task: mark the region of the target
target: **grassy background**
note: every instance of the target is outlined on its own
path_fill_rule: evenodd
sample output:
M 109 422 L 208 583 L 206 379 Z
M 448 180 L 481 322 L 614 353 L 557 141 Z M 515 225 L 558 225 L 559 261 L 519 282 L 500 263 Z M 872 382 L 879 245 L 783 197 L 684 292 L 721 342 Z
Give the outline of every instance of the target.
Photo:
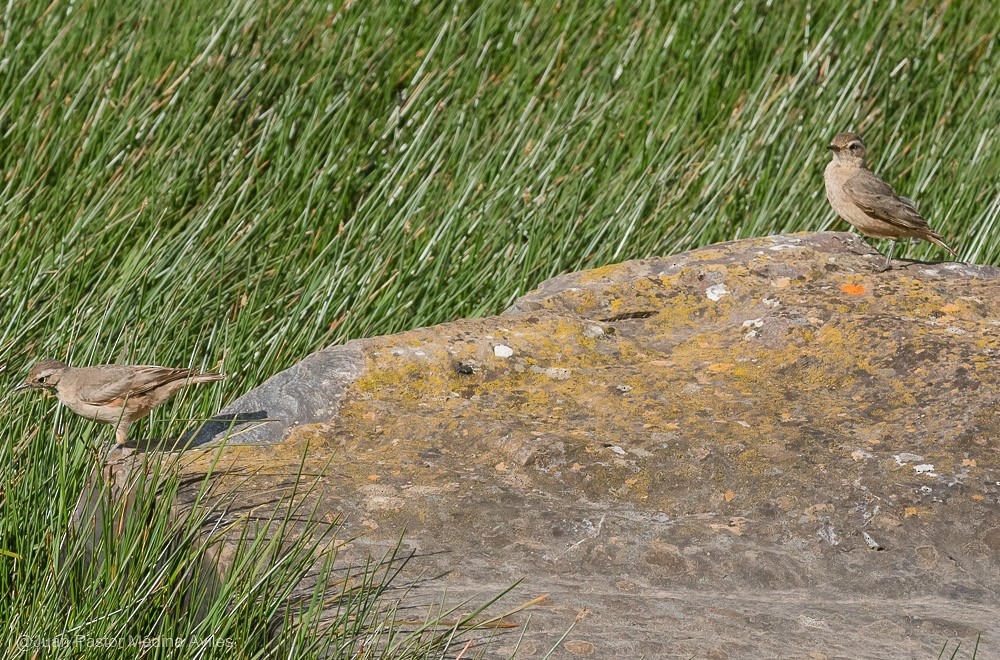
M 836 226 L 822 189 L 825 145 L 836 131 L 863 131 L 874 168 L 917 204 L 966 261 L 1000 264 L 1000 63 L 996 41 L 1000 6 L 989 2 L 505 2 L 288 2 L 188 0 L 10 2 L 0 9 L 0 381 L 12 386 L 35 358 L 59 357 L 81 364 L 124 361 L 224 369 L 231 377 L 224 385 L 192 389 L 170 410 L 175 417 L 203 417 L 314 350 L 345 340 L 503 310 L 513 299 L 554 274 L 741 237 Z M 109 441 L 110 431 L 74 418 L 45 399 L 0 399 L 0 548 L 22 559 L 4 558 L 0 619 L 15 633 L 28 624 L 9 613 L 34 608 L 43 621 L 67 618 L 51 578 L 72 506 L 91 464 L 86 444 Z M 907 256 L 944 258 L 943 250 L 911 246 Z M 106 615 L 126 601 L 95 603 L 89 616 Z M 161 412 L 153 431 L 165 430 Z

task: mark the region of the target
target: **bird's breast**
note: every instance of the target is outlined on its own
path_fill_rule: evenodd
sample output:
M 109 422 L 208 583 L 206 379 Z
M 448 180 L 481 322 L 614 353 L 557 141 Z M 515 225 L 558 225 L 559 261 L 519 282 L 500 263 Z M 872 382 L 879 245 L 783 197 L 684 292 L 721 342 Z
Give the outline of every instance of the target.
M 105 423 L 114 424 L 118 422 L 121 416 L 122 410 L 122 406 L 97 405 L 77 400 L 72 397 L 68 397 L 60 394 L 59 397 L 61 403 L 66 406 L 75 413 L 85 418 Z
M 824 174 L 824 181 L 828 200 L 833 209 L 841 218 L 865 233 L 871 233 L 878 230 L 883 223 L 869 216 L 852 201 L 844 190 L 844 183 L 858 172 L 856 168 L 846 168 L 833 161 L 826 168 Z

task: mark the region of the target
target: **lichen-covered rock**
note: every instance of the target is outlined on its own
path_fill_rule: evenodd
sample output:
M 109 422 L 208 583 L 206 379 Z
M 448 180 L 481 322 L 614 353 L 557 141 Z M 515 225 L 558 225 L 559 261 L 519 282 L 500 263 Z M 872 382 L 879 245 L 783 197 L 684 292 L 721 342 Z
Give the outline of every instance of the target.
M 554 657 L 820 657 L 934 657 L 946 640 L 986 634 L 981 645 L 1000 652 L 1000 344 L 1000 270 L 969 265 L 909 263 L 879 274 L 880 257 L 850 233 L 820 233 L 741 240 L 669 257 L 625 263 L 550 279 L 498 317 L 464 320 L 325 349 L 232 404 L 224 413 L 263 413 L 282 422 L 263 424 L 232 439 L 256 444 L 185 454 L 185 477 L 207 473 L 216 460 L 215 488 L 251 505 L 267 501 L 302 461 L 315 486 L 305 497 L 327 521 L 339 517 L 356 540 L 340 551 L 347 557 L 364 555 L 404 537 L 423 554 L 414 565 L 429 574 L 446 573 L 436 584 L 454 600 L 491 594 L 523 578 L 514 598 L 551 594 L 532 614 L 519 657 L 541 655 L 576 621 Z M 493 641 L 495 653 L 510 652 L 517 636 Z

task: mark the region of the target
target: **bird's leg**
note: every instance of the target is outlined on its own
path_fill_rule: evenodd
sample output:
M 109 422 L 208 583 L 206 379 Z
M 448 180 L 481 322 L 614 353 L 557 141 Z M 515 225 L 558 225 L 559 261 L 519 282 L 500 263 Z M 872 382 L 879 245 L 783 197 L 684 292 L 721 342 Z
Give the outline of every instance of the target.
M 130 424 L 123 421 L 118 424 L 115 432 L 116 442 L 119 447 L 123 447 L 126 443 L 128 431 Z
M 891 260 L 897 241 L 893 240 L 890 245 L 890 247 L 886 255 L 886 259 L 884 264 L 880 272 L 885 272 L 891 268 Z

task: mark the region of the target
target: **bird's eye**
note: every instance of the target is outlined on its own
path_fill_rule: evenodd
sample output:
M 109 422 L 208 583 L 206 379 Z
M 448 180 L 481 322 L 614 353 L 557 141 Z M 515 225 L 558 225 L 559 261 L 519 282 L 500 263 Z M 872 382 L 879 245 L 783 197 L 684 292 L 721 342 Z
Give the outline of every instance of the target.
M 37 382 L 41 384 L 44 384 L 45 382 L 45 376 L 40 376 L 37 378 Z

